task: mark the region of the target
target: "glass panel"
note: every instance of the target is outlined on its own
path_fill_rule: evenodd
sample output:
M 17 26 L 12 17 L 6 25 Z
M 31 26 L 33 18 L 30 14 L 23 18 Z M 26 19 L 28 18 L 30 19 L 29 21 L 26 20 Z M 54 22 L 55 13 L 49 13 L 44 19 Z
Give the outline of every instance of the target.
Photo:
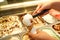
M 0 6 L 3 5 L 4 5 L 8 4 L 7 0 L 1 0 L 0 2 Z

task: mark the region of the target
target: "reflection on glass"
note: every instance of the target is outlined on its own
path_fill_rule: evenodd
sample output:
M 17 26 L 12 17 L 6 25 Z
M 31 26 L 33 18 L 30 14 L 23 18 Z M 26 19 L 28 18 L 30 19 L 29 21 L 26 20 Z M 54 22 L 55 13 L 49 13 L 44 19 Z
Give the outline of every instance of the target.
M 4 5 L 8 4 L 7 0 L 0 0 L 0 6 L 3 5 Z

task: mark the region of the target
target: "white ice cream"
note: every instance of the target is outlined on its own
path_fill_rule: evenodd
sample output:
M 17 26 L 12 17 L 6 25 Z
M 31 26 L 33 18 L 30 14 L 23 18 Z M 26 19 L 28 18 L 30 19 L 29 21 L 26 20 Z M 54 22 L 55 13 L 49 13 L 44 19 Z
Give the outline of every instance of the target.
M 26 14 L 23 18 L 22 22 L 23 20 L 23 24 L 27 25 L 25 26 L 29 26 L 33 23 L 31 23 L 31 19 L 33 19 L 32 15 L 28 14 Z

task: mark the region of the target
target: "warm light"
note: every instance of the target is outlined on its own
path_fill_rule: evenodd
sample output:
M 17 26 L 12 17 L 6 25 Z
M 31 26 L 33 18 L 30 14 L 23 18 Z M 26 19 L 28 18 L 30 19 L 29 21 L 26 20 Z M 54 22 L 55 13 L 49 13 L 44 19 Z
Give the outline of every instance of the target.
M 4 0 L 0 0 L 0 2 L 4 2 Z
M 46 2 L 50 0 L 48 0 L 39 0 L 42 2 Z

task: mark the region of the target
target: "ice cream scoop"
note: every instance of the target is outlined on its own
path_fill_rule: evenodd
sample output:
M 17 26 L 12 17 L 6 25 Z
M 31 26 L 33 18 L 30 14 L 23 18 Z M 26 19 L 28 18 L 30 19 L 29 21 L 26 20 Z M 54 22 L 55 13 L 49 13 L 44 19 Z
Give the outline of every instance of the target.
M 24 16 L 23 17 L 23 21 L 22 19 L 23 23 L 24 24 L 27 26 L 29 26 L 33 23 L 31 23 L 31 19 L 32 19 L 43 14 L 48 11 L 49 11 L 49 9 L 45 9 L 47 10 L 44 10 L 39 13 L 33 15 L 33 16 L 29 14 L 27 14 Z

